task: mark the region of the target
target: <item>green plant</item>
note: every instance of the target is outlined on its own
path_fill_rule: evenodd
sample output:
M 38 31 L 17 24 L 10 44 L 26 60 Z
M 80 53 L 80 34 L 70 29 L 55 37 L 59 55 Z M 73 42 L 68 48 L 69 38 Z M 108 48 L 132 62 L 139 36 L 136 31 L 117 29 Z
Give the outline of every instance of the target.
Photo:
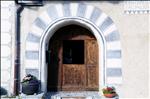
M 34 76 L 30 74 L 27 74 L 23 79 L 21 83 L 24 84 L 29 84 L 31 82 L 37 81 L 37 78 Z
M 108 87 L 102 89 L 104 95 L 105 94 L 112 94 L 116 93 L 115 88 L 114 87 L 110 87 L 106 86 Z
M 38 93 L 39 85 L 40 83 L 38 79 L 34 76 L 30 74 L 29 74 L 27 75 L 23 78 L 23 79 L 21 83 L 22 83 L 22 93 L 29 95 L 33 95 L 34 93 Z
M 103 93 L 104 96 L 108 98 L 112 98 L 116 96 L 117 96 L 117 94 L 114 87 L 110 87 L 106 86 L 108 87 L 102 89 Z

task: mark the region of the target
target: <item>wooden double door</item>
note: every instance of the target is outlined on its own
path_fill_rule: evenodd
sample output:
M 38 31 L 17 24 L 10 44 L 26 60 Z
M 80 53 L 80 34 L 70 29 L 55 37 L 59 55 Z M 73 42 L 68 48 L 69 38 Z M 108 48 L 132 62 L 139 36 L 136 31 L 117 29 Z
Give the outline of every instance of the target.
M 47 85 L 48 91 L 97 91 L 99 86 L 98 85 L 99 80 L 98 73 L 98 46 L 97 42 L 95 38 L 88 30 L 77 28 L 77 30 L 75 29 L 74 31 L 70 30 L 70 32 L 66 32 L 67 29 L 69 31 L 70 27 L 69 29 L 66 27 L 56 33 L 55 34 L 52 38 L 49 43 L 49 49 L 47 53 L 48 71 L 48 81 Z M 74 27 L 70 28 L 73 29 L 74 29 Z

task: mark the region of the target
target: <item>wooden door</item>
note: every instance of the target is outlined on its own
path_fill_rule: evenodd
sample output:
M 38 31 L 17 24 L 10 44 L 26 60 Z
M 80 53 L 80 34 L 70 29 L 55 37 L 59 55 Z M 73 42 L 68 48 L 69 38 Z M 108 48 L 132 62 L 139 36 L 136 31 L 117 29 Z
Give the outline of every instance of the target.
M 71 28 L 69 27 L 66 28 L 61 30 L 57 33 L 54 36 L 51 40 L 49 44 L 50 45 L 49 49 L 50 55 L 48 66 L 48 84 L 47 82 L 48 90 L 51 91 L 97 91 L 98 89 L 98 81 L 99 83 L 98 70 L 98 46 L 97 42 L 95 38 L 91 33 L 90 31 L 83 29 L 80 27 L 76 27 L 72 26 Z M 76 30 L 71 30 L 74 29 Z M 64 35 L 63 33 L 64 31 Z
M 98 90 L 98 81 L 99 83 L 98 78 L 99 78 L 98 75 L 98 45 L 96 40 L 94 39 L 90 39 L 92 40 L 85 40 L 85 51 L 86 55 L 85 53 L 86 64 L 85 62 L 86 68 L 86 78 L 87 76 L 86 85 L 86 89 L 89 90 Z
M 74 44 L 71 44 L 77 52 L 76 53 L 72 51 L 72 52 L 76 54 L 78 58 L 76 60 L 81 57 L 83 58 L 83 62 L 79 64 L 80 63 L 70 63 L 68 64 L 62 63 L 62 69 L 63 67 L 62 76 L 62 90 L 72 90 L 70 91 L 79 90 L 98 90 L 98 48 L 97 41 L 94 39 L 87 39 L 83 40 L 84 44 L 82 46 L 85 48 L 81 48 L 80 45 L 77 45 L 76 47 L 80 47 L 78 48 L 80 49 L 76 48 Z M 85 51 L 80 51 L 83 53 L 78 52 L 78 50 L 84 50 Z M 77 41 L 75 40 L 74 42 L 77 42 L 78 40 Z M 85 57 L 82 57 L 83 56 Z
M 86 68 L 84 62 L 85 64 L 84 59 L 84 40 L 64 40 L 63 43 L 63 50 L 62 59 L 63 57 L 62 66 L 62 90 L 70 91 L 83 90 L 85 89 L 86 75 Z
M 60 41 L 56 38 L 53 38 L 49 44 L 51 45 L 48 51 L 47 52 L 47 56 L 48 68 L 48 72 L 47 70 L 48 74 L 48 80 L 47 87 L 48 91 L 57 91 L 61 90 L 61 57 L 59 53 L 61 53 L 61 45 Z

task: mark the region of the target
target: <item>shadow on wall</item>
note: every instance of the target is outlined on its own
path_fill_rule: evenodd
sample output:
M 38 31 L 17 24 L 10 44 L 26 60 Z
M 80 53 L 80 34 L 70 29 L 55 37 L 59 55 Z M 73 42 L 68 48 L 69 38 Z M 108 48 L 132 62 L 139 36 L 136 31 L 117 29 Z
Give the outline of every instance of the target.
M 113 4 L 118 4 L 124 0 L 113 1 L 109 0 L 111 1 L 105 1 Z
M 126 0 L 115 0 L 117 1 L 109 0 L 91 0 L 93 1 L 89 0 L 66 0 L 68 1 L 62 0 L 58 0 L 54 1 L 56 0 L 52 0 L 50 1 L 54 3 L 58 3 L 63 2 L 61 3 L 68 2 L 76 2 L 80 1 L 78 2 L 83 1 L 89 2 L 87 1 L 92 2 L 97 1 L 102 2 L 106 2 L 114 4 L 118 4 Z M 43 5 L 47 4 L 49 1 L 43 1 Z
M 84 1 L 89 2 L 87 1 L 92 2 L 96 2 L 94 1 L 99 2 L 106 2 L 114 4 L 118 4 L 123 1 L 125 0 L 115 0 L 117 1 L 109 0 L 67 0 L 70 1 Z M 65 0 L 61 0 L 59 1 L 63 1 Z
M 46 1 L 48 0 L 44 1 L 43 2 L 43 6 L 47 4 L 48 4 L 48 2 L 54 3 L 58 3 L 63 2 L 61 3 L 67 2 L 78 1 L 76 2 L 80 1 L 78 2 L 83 1 L 89 2 L 87 1 L 92 2 L 97 1 L 99 0 L 92 0 L 94 1 L 88 0 L 66 0 L 68 1 L 60 0 L 56 1 L 58 0 L 54 1 L 56 0 Z M 107 0 L 109 1 L 105 0 L 107 1 L 103 0 L 102 1 L 100 0 L 99 2 L 106 2 L 114 4 L 118 4 L 123 1 L 125 0 L 117 0 L 115 1 L 111 0 L 113 1 L 109 0 L 111 1 Z M 31 6 L 32 7 L 28 6 L 27 8 L 34 11 L 38 11 L 40 6 L 33 6 L 35 7 Z
M 0 96 L 5 95 L 7 95 L 7 90 L 1 87 L 0 88 Z

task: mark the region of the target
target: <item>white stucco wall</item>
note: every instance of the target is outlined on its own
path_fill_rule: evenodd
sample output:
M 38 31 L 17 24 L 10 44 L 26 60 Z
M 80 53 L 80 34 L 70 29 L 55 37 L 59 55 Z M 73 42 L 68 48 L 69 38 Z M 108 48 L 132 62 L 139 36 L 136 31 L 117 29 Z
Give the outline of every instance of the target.
M 123 81 L 122 85 L 117 85 L 117 91 L 122 98 L 147 98 L 149 90 L 148 89 L 148 77 L 149 79 L 148 70 L 148 44 L 149 40 L 148 42 L 149 35 L 148 37 L 149 30 L 148 32 L 149 22 L 149 14 L 125 14 L 124 11 L 124 2 L 113 3 L 105 1 L 101 2 L 86 2 L 88 1 L 84 2 L 84 3 L 95 6 L 99 8 L 105 13 L 112 18 L 112 19 L 116 25 L 119 31 L 121 40 L 122 48 L 122 56 L 123 70 Z M 50 4 L 46 3 L 45 7 L 37 8 L 39 9 L 35 8 L 25 9 L 22 15 L 22 33 L 24 38 L 26 34 L 30 28 L 32 24 L 31 24 L 38 15 L 47 8 Z M 28 23 L 26 20 L 24 19 L 28 19 Z M 53 4 L 52 1 L 51 4 Z M 144 85 L 145 87 L 142 86 Z
M 120 35 L 122 47 L 122 57 L 123 69 L 122 67 L 123 73 L 123 81 L 122 85 L 118 86 L 117 89 L 121 97 L 130 98 L 144 98 L 148 97 L 149 79 L 149 70 L 148 57 L 149 49 L 148 51 L 149 35 L 149 18 L 150 14 L 124 14 L 124 3 L 122 2 L 116 4 L 105 2 L 99 3 L 101 2 L 93 3 L 93 5 L 97 6 L 99 8 L 112 18 L 118 28 Z
M 0 74 L 1 72 L 1 77 L 0 75 L 1 81 L 0 79 L 1 88 L 4 88 L 7 92 L 8 95 L 11 95 L 13 92 L 14 75 L 14 49 L 15 41 L 14 43 L 15 35 L 15 7 L 16 9 L 15 4 L 13 1 L 1 1 L 1 63 L 0 67 L 1 66 L 0 70 L 1 68 Z
M 149 62 L 148 58 L 150 45 L 149 41 L 150 33 L 150 27 L 149 23 L 150 23 L 149 17 L 150 19 L 150 14 L 125 14 L 124 11 L 124 4 L 126 3 L 122 2 L 124 1 L 115 3 L 105 1 L 99 2 L 98 1 L 88 2 L 84 2 L 84 3 L 95 6 L 99 8 L 105 13 L 112 18 L 112 19 L 116 25 L 119 31 L 121 40 L 122 48 L 122 59 L 123 69 L 122 67 L 123 75 L 123 82 L 121 85 L 117 85 L 117 91 L 119 94 L 121 98 L 148 98 L 149 94 Z M 36 7 L 25 8 L 22 14 L 21 20 L 21 45 L 22 51 L 24 51 L 25 41 L 27 34 L 29 31 L 34 20 L 39 16 L 41 12 L 45 10 L 50 4 L 47 3 L 44 7 L 34 8 Z M 24 66 L 23 68 L 24 62 L 24 52 L 22 52 L 21 57 L 22 72 L 22 76 L 24 76 Z M 10 65 L 9 71 L 10 70 L 12 74 L 13 70 L 13 65 Z M 3 82 L 5 77 L 1 77 L 1 82 Z M 12 39 L 14 39 L 14 34 L 12 34 Z M 56 3 L 58 2 L 51 2 L 51 4 Z M 12 87 L 11 87 L 7 90 L 11 89 L 12 91 Z M 3 35 L 1 35 L 1 38 L 3 38 Z M 11 58 L 11 61 L 13 61 L 13 58 Z M 13 81 L 12 75 L 11 77 L 12 81 Z M 2 47 L 2 42 L 1 45 Z M 13 47 L 12 50 L 13 52 Z M 2 73 L 4 72 L 3 70 Z

